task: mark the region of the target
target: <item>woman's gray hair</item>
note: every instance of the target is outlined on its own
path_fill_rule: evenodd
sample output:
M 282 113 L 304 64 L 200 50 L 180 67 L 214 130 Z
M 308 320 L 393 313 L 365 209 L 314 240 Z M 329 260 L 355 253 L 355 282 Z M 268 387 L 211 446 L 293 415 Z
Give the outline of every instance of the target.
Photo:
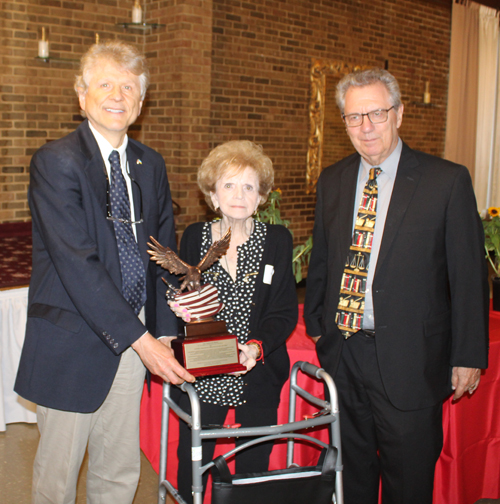
M 141 89 L 141 99 L 144 100 L 150 77 L 146 57 L 134 46 L 119 40 L 108 40 L 91 46 L 81 59 L 79 72 L 75 79 L 74 88 L 78 96 L 81 91 L 86 92 L 90 81 L 91 74 L 95 66 L 100 59 L 106 59 L 127 70 L 139 77 Z
M 344 113 L 345 105 L 345 97 L 347 92 L 350 87 L 362 87 L 378 83 L 379 82 L 383 84 L 389 92 L 392 105 L 397 109 L 402 104 L 401 99 L 401 94 L 398 82 L 394 76 L 387 71 L 380 68 L 374 68 L 366 70 L 353 72 L 343 77 L 337 85 L 336 94 L 336 102 L 342 114 Z

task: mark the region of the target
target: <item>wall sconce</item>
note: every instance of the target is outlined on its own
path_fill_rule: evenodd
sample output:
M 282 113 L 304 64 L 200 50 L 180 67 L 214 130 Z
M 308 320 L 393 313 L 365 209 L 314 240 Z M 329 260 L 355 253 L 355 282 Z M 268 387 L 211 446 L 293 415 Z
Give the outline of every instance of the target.
M 42 27 L 42 36 L 41 40 L 38 41 L 38 57 L 41 58 L 48 58 L 49 56 L 49 43 L 46 37 L 46 32 L 45 27 Z
M 425 85 L 423 97 L 423 103 L 426 104 L 430 104 L 431 102 L 430 86 L 430 82 L 426 80 Z
M 135 0 L 132 10 L 132 23 L 139 24 L 143 23 L 142 22 L 142 8 L 140 4 L 139 0 Z
M 126 30 L 131 29 L 144 31 L 144 32 L 159 28 L 167 26 L 165 24 L 153 23 L 149 23 L 145 21 L 146 17 L 145 6 L 144 11 L 141 5 L 141 0 L 134 0 L 131 16 L 131 22 L 120 22 L 115 24 L 126 29 Z

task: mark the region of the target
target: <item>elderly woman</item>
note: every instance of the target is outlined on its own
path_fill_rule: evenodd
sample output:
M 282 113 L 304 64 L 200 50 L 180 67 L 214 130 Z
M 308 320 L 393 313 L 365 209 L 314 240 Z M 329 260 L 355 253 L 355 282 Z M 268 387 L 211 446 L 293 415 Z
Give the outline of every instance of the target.
M 198 173 L 198 183 L 210 208 L 219 213 L 221 218 L 207 223 L 202 222 L 191 225 L 185 230 L 180 247 L 180 257 L 190 264 L 196 264 L 214 242 L 222 237 L 231 226 L 231 242 L 227 253 L 203 274 L 202 283 L 210 283 L 218 288 L 219 299 L 224 305 L 217 318 L 226 321 L 228 331 L 238 337 L 241 361 L 247 369 L 244 373 L 198 378 L 195 385 L 201 401 L 201 416 L 203 424 L 223 424 L 229 407 L 234 407 L 236 422 L 245 427 L 276 424 L 281 389 L 289 374 L 289 360 L 285 343 L 297 323 L 297 303 L 295 283 L 292 271 L 292 236 L 284 226 L 264 224 L 252 218 L 258 207 L 266 201 L 274 180 L 272 162 L 261 147 L 249 141 L 231 141 L 214 148 L 203 162 Z M 240 473 L 266 471 L 273 443 L 266 443 L 244 450 L 236 456 L 236 471 Z M 191 486 L 190 431 L 186 425 L 181 425 L 179 449 L 179 491 L 187 501 L 191 501 Z M 216 441 L 203 441 L 203 464 L 212 459 Z M 191 318 L 172 303 L 172 309 L 187 321 Z M 189 409 L 186 393 L 181 395 L 181 404 L 185 409 Z

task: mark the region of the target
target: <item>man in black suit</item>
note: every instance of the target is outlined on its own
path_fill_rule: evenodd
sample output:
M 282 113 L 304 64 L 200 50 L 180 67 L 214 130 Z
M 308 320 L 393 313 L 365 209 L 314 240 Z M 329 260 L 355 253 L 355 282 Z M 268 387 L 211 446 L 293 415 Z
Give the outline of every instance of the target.
M 341 426 L 344 461 L 345 504 L 377 504 L 380 474 L 384 504 L 431 504 L 435 464 L 442 448 L 442 401 L 454 390 L 454 400 L 477 389 L 481 368 L 487 367 L 489 297 L 482 230 L 469 173 L 465 167 L 411 149 L 399 139 L 398 130 L 402 122 L 403 110 L 398 82 L 385 70 L 374 69 L 347 75 L 337 86 L 337 100 L 349 136 L 357 152 L 324 170 L 318 181 L 313 250 L 308 274 L 304 316 L 308 334 L 317 339 L 317 351 L 322 366 L 334 377 L 339 393 Z
M 145 57 L 129 45 L 116 40 L 92 46 L 83 58 L 75 86 L 81 107 L 87 119 L 72 133 L 39 149 L 31 161 L 29 197 L 33 228 L 33 268 L 30 286 L 27 329 L 15 389 L 22 396 L 36 403 L 40 438 L 33 474 L 33 503 L 70 503 L 75 501 L 77 476 L 88 445 L 87 503 L 132 503 L 140 474 L 139 409 L 146 368 L 163 379 L 176 384 L 195 380 L 174 358 L 168 342 L 177 334 L 177 322 L 166 302 L 162 275 L 166 275 L 147 255 L 147 239 L 151 235 L 175 249 L 175 237 L 171 199 L 163 158 L 153 150 L 127 137 L 128 127 L 134 123 L 141 110 L 149 78 Z

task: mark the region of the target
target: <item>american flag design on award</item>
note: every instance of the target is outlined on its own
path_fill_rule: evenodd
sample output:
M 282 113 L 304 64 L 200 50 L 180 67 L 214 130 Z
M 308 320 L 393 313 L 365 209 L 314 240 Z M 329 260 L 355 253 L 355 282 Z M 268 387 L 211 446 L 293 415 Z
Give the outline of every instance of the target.
M 352 240 L 341 281 L 339 301 L 336 316 L 336 322 L 341 332 L 346 339 L 362 328 L 365 300 L 366 285 L 376 219 L 378 192 L 376 177 L 383 171 L 379 168 L 371 168 L 369 179 L 365 185 L 356 219 Z
M 187 308 L 194 320 L 202 320 L 209 319 L 216 315 L 222 308 L 223 304 L 218 301 L 218 293 L 216 287 L 210 284 L 206 284 L 201 286 L 200 292 L 194 290 L 174 295 L 174 300 L 183 308 Z

